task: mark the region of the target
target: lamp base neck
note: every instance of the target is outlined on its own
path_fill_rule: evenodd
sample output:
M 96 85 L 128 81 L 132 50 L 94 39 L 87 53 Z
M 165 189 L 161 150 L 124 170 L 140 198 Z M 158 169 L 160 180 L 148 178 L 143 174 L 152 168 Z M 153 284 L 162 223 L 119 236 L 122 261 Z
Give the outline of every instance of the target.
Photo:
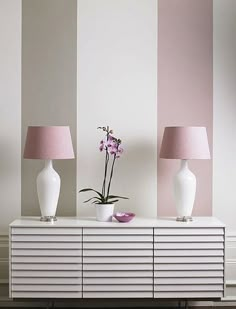
M 49 160 L 45 160 L 45 168 L 53 168 L 53 164 L 51 159 L 47 159 Z

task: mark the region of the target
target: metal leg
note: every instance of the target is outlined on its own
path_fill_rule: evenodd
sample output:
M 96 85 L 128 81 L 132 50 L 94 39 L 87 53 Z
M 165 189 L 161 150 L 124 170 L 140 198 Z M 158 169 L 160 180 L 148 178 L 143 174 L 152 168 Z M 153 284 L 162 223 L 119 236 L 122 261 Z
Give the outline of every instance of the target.
M 49 309 L 54 308 L 55 304 L 54 300 L 50 301 L 47 303 L 46 309 Z
M 188 300 L 185 300 L 185 309 L 188 309 Z
M 178 308 L 182 308 L 188 309 L 188 300 L 184 299 L 186 300 L 178 300 Z M 183 303 L 183 308 L 182 306 L 182 301 Z

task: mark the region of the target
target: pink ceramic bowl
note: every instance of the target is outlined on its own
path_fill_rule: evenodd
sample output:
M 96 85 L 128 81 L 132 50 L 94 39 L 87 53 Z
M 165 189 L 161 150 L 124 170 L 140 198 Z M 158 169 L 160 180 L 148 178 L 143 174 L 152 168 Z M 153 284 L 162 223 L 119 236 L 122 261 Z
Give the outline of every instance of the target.
M 128 222 L 132 220 L 135 216 L 135 214 L 130 212 L 118 212 L 114 214 L 114 217 L 117 221 L 122 222 Z

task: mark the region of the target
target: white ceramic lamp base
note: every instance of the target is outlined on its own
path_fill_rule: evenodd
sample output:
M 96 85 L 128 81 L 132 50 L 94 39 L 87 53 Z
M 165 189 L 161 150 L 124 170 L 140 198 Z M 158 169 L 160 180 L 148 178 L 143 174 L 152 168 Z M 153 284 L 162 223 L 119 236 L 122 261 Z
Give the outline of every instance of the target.
M 46 160 L 45 162 L 45 166 L 42 171 L 38 174 L 37 181 L 37 189 L 40 207 L 41 213 L 41 221 L 56 221 L 56 211 L 59 197 L 60 189 L 60 177 L 57 172 L 53 169 L 52 160 Z
M 195 198 L 196 190 L 196 178 L 194 174 L 188 169 L 188 165 L 187 160 L 181 160 L 181 167 L 179 171 L 177 173 L 174 178 L 174 191 L 176 204 L 177 216 L 177 221 L 191 221 L 192 219 L 192 212 Z

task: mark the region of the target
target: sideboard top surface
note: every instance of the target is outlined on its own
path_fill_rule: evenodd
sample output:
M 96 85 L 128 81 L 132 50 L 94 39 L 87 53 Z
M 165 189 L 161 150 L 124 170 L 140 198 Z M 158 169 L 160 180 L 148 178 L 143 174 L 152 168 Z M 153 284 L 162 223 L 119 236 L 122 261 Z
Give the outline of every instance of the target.
M 224 227 L 225 225 L 221 221 L 214 217 L 194 217 L 192 222 L 177 222 L 175 217 L 161 217 L 156 219 L 150 218 L 145 218 L 135 217 L 131 222 L 125 223 L 119 223 L 114 218 L 113 222 L 99 222 L 93 217 L 58 217 L 56 222 L 51 223 L 49 222 L 41 222 L 39 217 L 22 217 L 17 219 L 10 224 L 10 226 L 19 227 L 31 227 L 29 226 L 38 227 L 82 227 L 99 228 L 97 227 L 105 228 L 103 227 L 112 228 L 131 228 L 140 227 L 149 228 L 158 227 L 156 228 L 167 227 L 174 228 L 179 227 L 183 228 L 208 227 Z

